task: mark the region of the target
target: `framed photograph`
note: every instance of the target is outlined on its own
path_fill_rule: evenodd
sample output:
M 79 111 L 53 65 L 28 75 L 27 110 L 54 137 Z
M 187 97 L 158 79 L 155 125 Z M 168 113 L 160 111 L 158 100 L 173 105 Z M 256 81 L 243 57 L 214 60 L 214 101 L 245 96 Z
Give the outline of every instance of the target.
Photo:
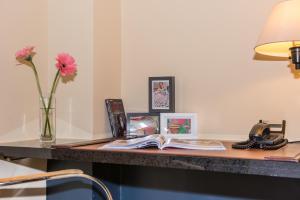
M 149 112 L 154 113 L 152 112 L 159 113 L 170 113 L 175 112 L 175 77 L 149 77 Z
M 105 99 L 105 102 L 107 110 L 109 120 L 112 133 L 113 137 L 122 137 L 126 135 L 126 126 L 127 122 L 126 121 L 126 117 L 123 104 L 122 99 Z
M 197 114 L 193 113 L 161 113 L 161 134 L 162 134 L 167 137 L 171 138 L 182 139 L 196 139 L 197 137 Z
M 127 116 L 127 135 L 134 135 L 138 136 L 155 134 L 159 134 L 160 132 L 160 115 L 157 113 L 128 113 Z

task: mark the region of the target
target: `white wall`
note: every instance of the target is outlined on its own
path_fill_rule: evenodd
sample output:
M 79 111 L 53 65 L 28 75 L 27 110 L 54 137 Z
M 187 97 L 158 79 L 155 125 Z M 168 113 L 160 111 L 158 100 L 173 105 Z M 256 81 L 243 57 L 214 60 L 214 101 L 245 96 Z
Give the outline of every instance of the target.
M 148 107 L 147 80 L 148 76 L 165 76 L 172 75 L 176 77 L 176 112 L 198 112 L 199 133 L 204 137 L 234 139 L 246 138 L 253 124 L 260 119 L 264 119 L 277 122 L 283 119 L 288 120 L 287 132 L 289 139 L 299 139 L 300 97 L 300 79 L 296 79 L 287 66 L 288 62 L 267 62 L 254 60 L 254 46 L 271 9 L 280 0 L 228 0 L 224 1 L 216 0 L 207 1 L 203 0 L 122 0 L 122 95 L 128 111 L 147 111 Z

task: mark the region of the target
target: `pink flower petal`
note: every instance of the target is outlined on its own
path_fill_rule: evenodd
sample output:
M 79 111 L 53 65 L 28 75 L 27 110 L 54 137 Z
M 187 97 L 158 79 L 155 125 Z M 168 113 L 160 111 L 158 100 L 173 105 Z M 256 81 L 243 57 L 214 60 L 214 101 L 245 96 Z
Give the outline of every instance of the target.
M 34 46 L 29 46 L 27 47 L 26 47 L 16 52 L 15 57 L 16 55 L 16 59 L 27 59 L 34 54 Z
M 75 74 L 77 70 L 77 66 L 75 62 L 75 59 L 70 55 L 66 53 L 61 53 L 57 55 L 56 60 L 57 61 L 56 65 L 57 69 L 60 71 L 61 76 L 66 76 L 73 75 Z

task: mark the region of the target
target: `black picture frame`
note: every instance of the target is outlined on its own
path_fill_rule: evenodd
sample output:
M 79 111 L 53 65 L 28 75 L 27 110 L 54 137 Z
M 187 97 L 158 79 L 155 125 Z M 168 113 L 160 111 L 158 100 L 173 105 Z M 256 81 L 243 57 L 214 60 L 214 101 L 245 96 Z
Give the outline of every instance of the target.
M 149 107 L 149 112 L 152 113 L 174 113 L 175 111 L 175 77 L 173 76 L 167 76 L 163 77 L 149 77 L 149 94 L 148 92 L 149 99 L 149 103 L 148 101 Z M 163 87 L 160 90 L 159 92 L 159 87 Z
M 126 125 L 127 127 L 127 121 L 125 112 L 122 99 L 105 99 L 105 102 L 109 120 L 110 124 L 111 130 L 113 137 L 117 138 L 124 137 L 126 134 L 126 129 L 127 131 Z
M 155 134 L 160 134 L 160 114 L 158 113 L 127 113 L 127 136 L 143 136 Z M 133 122 L 134 119 L 137 122 Z

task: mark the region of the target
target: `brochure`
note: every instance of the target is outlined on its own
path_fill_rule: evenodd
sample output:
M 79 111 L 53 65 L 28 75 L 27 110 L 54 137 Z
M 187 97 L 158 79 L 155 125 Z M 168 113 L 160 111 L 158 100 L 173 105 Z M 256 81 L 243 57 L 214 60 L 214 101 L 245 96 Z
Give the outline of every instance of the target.
M 214 140 L 191 139 L 175 139 L 167 138 L 162 135 L 157 134 L 146 136 L 145 137 L 126 140 L 117 140 L 109 143 L 99 148 L 104 149 L 136 149 L 152 147 L 156 147 L 160 149 L 171 148 L 191 149 L 196 150 L 224 150 L 226 149 L 222 143 L 222 142 Z

